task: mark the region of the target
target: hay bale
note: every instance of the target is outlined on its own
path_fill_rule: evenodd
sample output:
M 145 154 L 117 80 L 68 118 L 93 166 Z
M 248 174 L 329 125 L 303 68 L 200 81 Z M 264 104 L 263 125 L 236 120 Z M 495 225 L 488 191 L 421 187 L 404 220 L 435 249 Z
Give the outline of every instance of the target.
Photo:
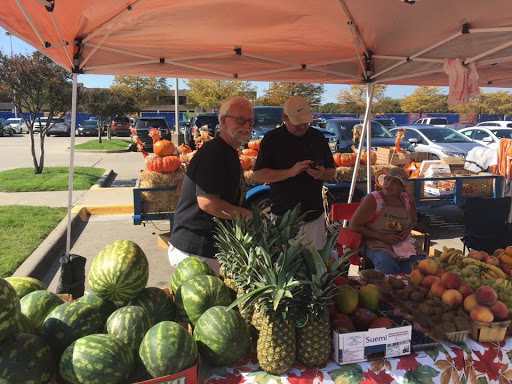
M 337 182 L 347 181 L 351 181 L 353 175 L 354 169 L 353 165 L 352 167 L 341 166 L 343 167 L 336 167 L 336 171 L 334 179 Z M 372 176 L 377 172 L 385 168 L 389 169 L 394 167 L 393 165 L 385 164 L 376 164 L 371 166 Z M 366 180 L 366 165 L 359 165 L 357 172 L 356 180 Z
M 141 192 L 141 207 L 142 213 L 150 213 L 171 212 L 175 210 L 185 172 L 185 167 L 183 163 L 177 171 L 170 173 L 163 173 L 144 170 L 141 171 L 139 186 L 142 188 L 155 187 L 176 186 L 176 190 L 170 191 L 145 191 Z

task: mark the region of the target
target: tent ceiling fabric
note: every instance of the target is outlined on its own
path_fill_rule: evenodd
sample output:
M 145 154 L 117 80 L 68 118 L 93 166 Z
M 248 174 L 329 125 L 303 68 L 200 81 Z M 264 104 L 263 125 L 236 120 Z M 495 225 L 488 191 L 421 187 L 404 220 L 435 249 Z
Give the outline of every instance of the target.
M 419 0 L 413 5 L 400 0 L 244 0 L 54 0 L 3 0 L 0 12 L 0 26 L 34 47 L 70 71 L 78 67 L 82 73 L 192 78 L 365 84 L 368 79 L 377 83 L 421 85 L 448 85 L 448 77 L 443 71 L 444 58 L 475 61 L 481 86 L 512 87 L 512 3 L 508 0 Z M 463 33 L 463 23 L 467 23 L 469 33 Z M 365 53 L 371 56 L 365 62 Z M 82 46 L 75 44 L 80 39 Z

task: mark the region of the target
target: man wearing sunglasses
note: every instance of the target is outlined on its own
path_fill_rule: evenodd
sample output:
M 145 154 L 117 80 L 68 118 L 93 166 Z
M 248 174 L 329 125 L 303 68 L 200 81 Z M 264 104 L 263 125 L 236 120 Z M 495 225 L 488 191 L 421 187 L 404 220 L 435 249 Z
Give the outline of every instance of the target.
M 317 249 L 322 249 L 326 240 L 326 230 L 325 226 L 322 194 L 323 182 L 334 178 L 335 170 L 333 158 L 327 142 L 322 133 L 308 125 L 313 119 L 309 104 L 305 98 L 295 94 L 284 103 L 283 119 L 285 124 L 268 132 L 262 139 L 254 169 L 253 177 L 254 181 L 270 183 L 271 193 L 271 211 L 273 215 L 280 216 L 297 205 L 301 204 L 301 213 L 306 213 L 306 223 L 301 229 L 299 236 L 303 234 L 306 238 Z
M 176 265 L 185 258 L 191 256 L 199 257 L 206 262 L 218 273 L 219 265 L 214 256 L 216 252 L 213 237 L 215 225 L 212 217 L 229 220 L 241 215 L 247 219 L 251 217 L 251 212 L 241 206 L 244 197 L 242 185 L 245 181 L 242 173 L 237 150 L 242 143 L 251 137 L 253 123 L 253 105 L 248 99 L 238 96 L 232 96 L 225 100 L 219 110 L 218 118 L 221 128 L 219 136 L 203 144 L 192 158 L 185 174 L 179 198 L 175 212 L 173 226 L 170 238 L 168 255 L 172 266 Z

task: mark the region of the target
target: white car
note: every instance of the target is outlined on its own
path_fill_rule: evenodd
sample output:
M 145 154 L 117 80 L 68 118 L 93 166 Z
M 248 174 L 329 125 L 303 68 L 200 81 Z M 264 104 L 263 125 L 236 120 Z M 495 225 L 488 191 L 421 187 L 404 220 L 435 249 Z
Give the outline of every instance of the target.
M 460 133 L 466 136 L 474 141 L 492 148 L 497 148 L 500 139 L 503 138 L 512 139 L 512 123 L 510 128 L 505 128 L 493 126 L 478 126 L 466 128 L 459 130 Z
M 24 118 L 9 118 L 6 120 L 6 124 L 10 126 L 12 131 L 17 134 L 21 134 L 24 132 L 28 132 L 28 129 L 26 124 L 23 119 Z
M 512 121 L 484 121 L 486 122 L 482 122 L 476 125 L 478 127 L 495 127 L 508 128 L 512 128 Z
M 61 135 L 70 136 L 71 132 L 71 125 L 69 117 L 65 116 L 61 117 L 56 117 L 51 118 L 50 126 L 49 130 L 46 132 L 46 136 L 55 135 Z M 34 123 L 33 129 L 34 133 L 39 132 L 44 129 L 45 129 L 48 121 L 48 117 L 37 117 Z
M 446 117 L 428 117 L 424 118 L 421 118 L 415 121 L 414 124 L 425 124 L 437 126 L 442 127 L 447 126 L 448 122 Z

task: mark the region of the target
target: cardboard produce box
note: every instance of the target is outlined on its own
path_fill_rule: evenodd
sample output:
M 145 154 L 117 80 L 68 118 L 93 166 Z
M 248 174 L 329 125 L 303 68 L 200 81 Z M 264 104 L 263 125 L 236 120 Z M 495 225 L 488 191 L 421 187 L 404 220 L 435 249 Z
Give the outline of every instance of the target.
M 340 365 L 352 363 L 406 355 L 412 352 L 411 346 L 412 326 L 406 325 L 389 329 L 383 328 L 374 328 L 367 331 L 344 333 L 340 333 L 336 330 L 333 331 L 333 360 Z
M 376 164 L 404 165 L 412 161 L 412 157 L 411 152 L 398 152 L 393 148 L 381 147 L 377 147 L 377 152 L 376 150 L 377 158 Z
M 134 383 L 135 384 L 198 384 L 198 362 L 195 365 L 185 370 L 175 373 L 175 374 L 163 376 L 161 377 Z

